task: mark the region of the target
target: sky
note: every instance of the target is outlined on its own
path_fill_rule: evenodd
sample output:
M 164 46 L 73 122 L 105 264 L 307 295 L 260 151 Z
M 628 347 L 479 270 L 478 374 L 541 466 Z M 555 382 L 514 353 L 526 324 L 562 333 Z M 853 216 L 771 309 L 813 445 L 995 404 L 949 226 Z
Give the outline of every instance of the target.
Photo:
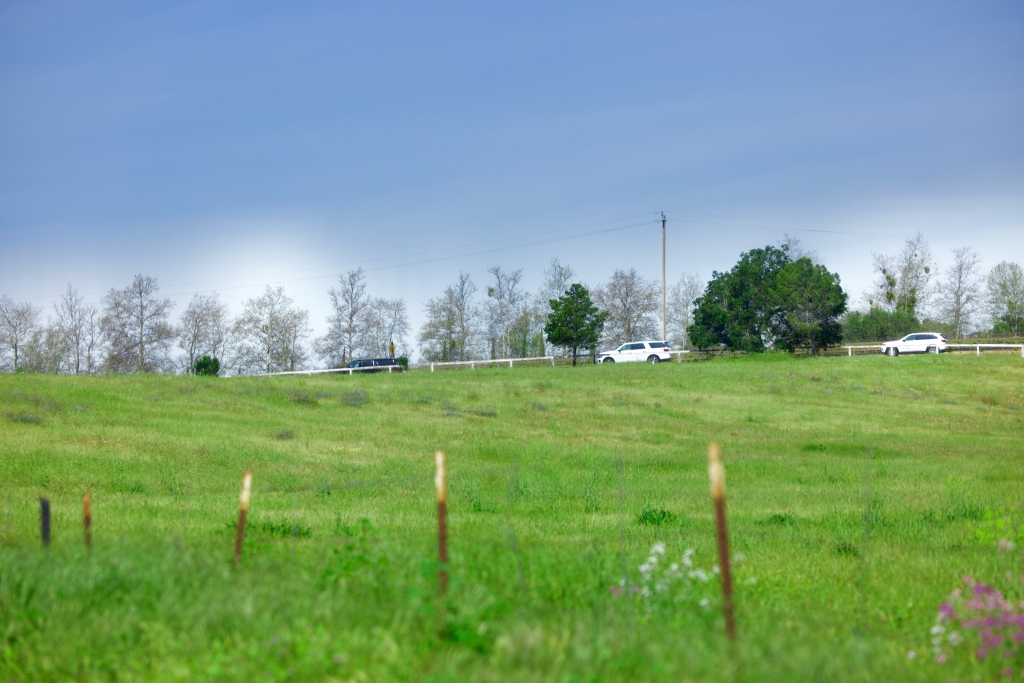
M 728 270 L 744 251 L 796 236 L 839 276 L 854 305 L 871 283 L 871 253 L 897 253 L 906 237 L 921 231 L 942 266 L 956 246 L 976 249 L 986 271 L 1004 259 L 1024 264 L 1024 9 L 1020 2 L 932 2 L 893 3 L 534 3 L 6 2 L 0 5 L 0 293 L 47 307 L 69 282 L 94 301 L 139 273 L 155 277 L 180 313 L 193 293 L 217 291 L 235 312 L 268 284 L 283 285 L 322 334 L 329 309 L 327 290 L 345 270 L 363 266 L 372 295 L 405 298 L 414 330 L 423 322 L 423 305 L 466 270 L 483 290 L 490 266 L 524 270 L 524 284 L 535 290 L 552 257 L 574 268 L 582 282 L 598 285 L 620 267 L 661 279 L 661 212 L 668 214 L 668 276 Z

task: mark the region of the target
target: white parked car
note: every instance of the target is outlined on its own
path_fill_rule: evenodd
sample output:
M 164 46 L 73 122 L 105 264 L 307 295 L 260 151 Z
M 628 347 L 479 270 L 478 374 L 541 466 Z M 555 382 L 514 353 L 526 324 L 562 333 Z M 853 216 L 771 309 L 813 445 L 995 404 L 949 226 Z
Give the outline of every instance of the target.
M 947 340 L 941 333 L 933 332 L 909 334 L 899 340 L 886 342 L 881 345 L 881 353 L 894 357 L 902 353 L 932 353 L 937 354 L 947 350 Z
M 612 351 L 601 352 L 597 356 L 597 363 L 648 362 L 655 365 L 659 362 L 671 360 L 670 347 L 665 341 L 644 341 L 627 343 Z

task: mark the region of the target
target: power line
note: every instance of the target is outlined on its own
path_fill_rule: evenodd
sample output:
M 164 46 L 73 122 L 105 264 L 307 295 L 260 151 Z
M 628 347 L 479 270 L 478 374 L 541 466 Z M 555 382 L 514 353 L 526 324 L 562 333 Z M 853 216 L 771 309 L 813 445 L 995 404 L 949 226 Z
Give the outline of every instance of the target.
M 353 261 L 345 263 L 294 269 L 269 273 L 242 275 L 206 280 L 164 284 L 161 288 L 169 288 L 200 284 L 206 284 L 253 278 L 261 278 L 333 268 L 341 268 L 461 249 L 465 249 L 563 232 L 624 221 L 655 214 L 655 211 L 641 214 L 523 235 L 403 254 Z M 645 225 L 653 221 L 646 222 L 552 239 L 488 250 L 367 269 L 367 272 L 409 265 L 413 265 L 494 252 L 588 236 Z M 336 272 L 323 275 L 273 282 L 254 283 L 232 287 L 207 289 L 169 295 L 174 296 L 211 291 L 227 291 L 270 284 L 281 284 L 327 277 L 336 277 Z M 61 294 L 49 296 L 22 297 L 17 301 L 30 301 L 59 298 Z M 81 296 L 98 296 L 106 292 L 86 292 Z
M 743 223 L 729 223 L 673 218 L 669 221 L 700 225 L 713 225 L 717 226 L 751 228 L 776 231 L 783 230 L 790 230 L 800 232 L 805 232 L 859 236 L 867 236 L 887 238 L 900 238 L 905 239 L 911 236 L 905 235 L 860 232 L 805 228 L 799 228 L 758 225 Z M 1024 240 L 988 239 L 971 236 L 969 240 L 974 241 L 994 242 L 1001 243 L 1005 242 L 1018 243 L 1024 242 Z M 929 239 L 944 241 L 960 241 L 960 238 L 956 238 L 937 236 L 929 236 Z M 775 219 L 759 219 L 769 221 Z
M 433 258 L 387 265 L 366 269 L 366 272 L 372 272 L 418 265 L 505 251 L 586 237 L 629 229 L 657 223 L 661 219 L 652 219 L 646 221 L 565 236 L 554 237 L 547 239 Z M 171 298 L 215 291 L 226 291 L 292 283 L 312 280 L 338 277 L 338 272 L 318 275 L 267 282 L 253 283 L 228 287 L 181 292 L 165 293 Z M 475 244 L 482 245 L 523 238 L 519 237 Z M 576 228 L 568 228 L 536 234 L 550 234 Z M 433 250 L 434 252 L 459 248 L 466 248 L 473 245 Z M 373 259 L 368 261 L 354 262 L 348 265 L 378 261 L 384 259 Z M 21 301 L 45 298 L 58 298 L 56 297 L 35 297 L 31 299 L 20 299 Z M 589 224 L 596 225 L 613 221 Z M 302 272 L 298 271 L 283 271 L 287 272 Z

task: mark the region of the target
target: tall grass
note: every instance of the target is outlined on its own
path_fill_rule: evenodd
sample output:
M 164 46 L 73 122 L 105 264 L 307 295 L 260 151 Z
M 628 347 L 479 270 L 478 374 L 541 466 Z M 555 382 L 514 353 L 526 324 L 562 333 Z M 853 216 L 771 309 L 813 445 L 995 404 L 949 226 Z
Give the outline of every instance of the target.
M 991 663 L 960 656 L 940 665 L 926 656 L 937 607 L 965 573 L 1019 596 L 1020 553 L 999 553 L 996 537 L 1020 528 L 1024 449 L 1024 361 L 1010 356 L 795 358 L 768 355 L 688 364 L 513 368 L 348 377 L 242 378 L 0 376 L 0 678 L 15 680 L 422 680 L 434 681 L 929 680 L 990 675 Z M 714 576 L 715 548 L 705 449 L 709 440 L 722 442 L 729 485 L 730 544 L 743 558 L 736 566 L 737 648 L 725 645 Z M 440 447 L 448 453 L 451 589 L 443 601 L 437 593 L 433 452 Z M 685 552 L 710 581 L 684 581 L 645 593 L 643 566 L 656 543 L 665 543 L 665 562 L 680 562 Z M 231 571 L 231 556 L 240 477 L 245 468 L 254 472 L 252 509 L 241 568 Z M 53 546 L 45 551 L 38 542 L 38 497 L 53 501 Z M 94 550 L 83 550 L 80 496 L 92 492 Z

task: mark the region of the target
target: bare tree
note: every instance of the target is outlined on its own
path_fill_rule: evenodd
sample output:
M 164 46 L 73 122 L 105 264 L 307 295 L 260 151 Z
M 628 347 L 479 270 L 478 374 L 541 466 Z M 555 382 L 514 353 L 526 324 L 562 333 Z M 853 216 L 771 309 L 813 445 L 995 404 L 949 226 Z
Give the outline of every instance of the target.
M 593 298 L 598 307 L 609 313 L 604 330 L 604 340 L 614 345 L 648 337 L 652 338 L 659 333 L 657 313 L 659 306 L 659 287 L 644 278 L 634 269 L 627 271 L 619 269 L 615 271 L 611 279 L 595 291 Z
M 166 369 L 170 367 L 169 350 L 176 333 L 168 318 L 174 305 L 169 298 L 158 299 L 159 287 L 156 278 L 136 274 L 132 283 L 123 290 L 112 289 L 103 298 L 103 312 L 100 327 L 108 348 L 106 363 L 108 369 L 113 372 L 148 372 Z
M 25 370 L 35 373 L 60 374 L 73 371 L 71 365 L 73 356 L 71 352 L 69 338 L 58 322 L 48 320 L 46 325 L 35 328 L 32 332 L 29 342 L 25 345 L 22 366 Z
M 792 236 L 784 232 L 784 239 L 779 242 L 779 246 L 788 253 L 791 260 L 795 262 L 800 258 L 808 258 L 813 264 L 818 265 L 821 263 L 818 253 L 815 251 L 804 247 L 802 242 L 799 238 Z
M 474 299 L 477 290 L 467 273 L 462 272 L 456 283 L 447 287 L 443 294 L 427 302 L 425 311 L 427 319 L 421 328 L 418 338 L 422 354 L 426 360 L 439 362 L 471 360 L 479 357 L 480 321 L 480 311 Z
M 100 368 L 98 355 L 101 349 L 102 335 L 100 311 L 94 306 L 88 305 L 83 308 L 81 319 L 82 341 L 81 353 L 84 360 L 86 374 L 95 374 Z
M 309 315 L 307 311 L 293 306 L 293 300 L 286 295 L 282 287 L 273 288 L 268 285 L 260 297 L 251 297 L 245 302 L 242 314 L 234 322 L 233 333 L 237 341 L 237 360 L 239 372 L 264 373 L 301 369 L 308 359 L 304 343 L 309 334 Z
M 74 374 L 89 373 L 93 372 L 93 362 L 92 355 L 98 336 L 97 324 L 99 317 L 96 307 L 85 303 L 78 290 L 69 283 L 65 292 L 54 305 L 56 323 L 66 340 L 65 347 L 69 355 L 68 370 Z
M 494 278 L 494 284 L 487 289 L 488 299 L 485 306 L 492 349 L 492 356 L 496 358 L 507 358 L 513 356 L 513 347 L 517 346 L 515 338 L 525 322 L 523 317 L 528 299 L 526 292 L 521 289 L 522 269 L 504 272 L 500 267 L 496 266 L 487 270 Z
M 1019 264 L 1003 261 L 993 268 L 987 279 L 988 300 L 990 312 L 996 332 L 1008 332 L 1015 337 L 1024 331 L 1024 271 Z
M 669 289 L 668 306 L 668 317 L 669 343 L 680 348 L 688 348 L 689 344 L 687 329 L 693 322 L 693 312 L 696 299 L 704 293 L 704 283 L 698 273 L 683 273 L 675 284 Z
M 947 269 L 945 279 L 939 283 L 937 287 L 939 314 L 942 321 L 950 326 L 953 338 L 962 339 L 970 332 L 976 314 L 982 302 L 980 276 L 980 257 L 968 247 L 951 250 L 954 256 L 953 264 Z
M 363 311 L 360 326 L 362 330 L 358 347 L 370 356 L 385 357 L 389 355 L 391 343 L 395 345 L 399 355 L 407 355 L 407 337 L 409 330 L 408 317 L 404 300 L 398 299 L 373 298 Z
M 30 341 L 33 333 L 37 327 L 40 311 L 29 302 L 18 304 L 9 297 L 3 294 L 0 298 L 0 367 L 5 367 L 17 371 L 21 366 L 22 355 L 24 348 Z
M 543 333 L 544 326 L 547 322 L 551 310 L 550 302 L 563 296 L 575 279 L 577 273 L 569 266 L 563 266 L 557 258 L 553 258 L 543 273 L 544 279 L 535 301 L 534 306 L 536 319 L 533 324 Z M 566 356 L 566 347 L 552 345 L 553 353 L 557 352 L 562 357 Z
M 189 374 L 194 373 L 195 361 L 204 356 L 216 357 L 221 362 L 226 361 L 225 354 L 230 332 L 229 312 L 227 305 L 221 302 L 218 295 L 214 294 L 195 294 L 184 311 L 179 322 L 178 345 L 184 351 L 185 371 Z
M 328 292 L 331 301 L 332 313 L 327 319 L 329 326 L 327 333 L 316 340 L 315 345 L 318 355 L 327 362 L 330 367 L 343 367 L 357 355 L 359 340 L 364 331 L 363 325 L 365 312 L 370 303 L 370 298 L 366 293 L 363 270 L 359 268 L 340 277 L 339 288 L 332 287 Z
M 539 295 L 545 305 L 552 299 L 556 299 L 564 295 L 575 279 L 577 273 L 569 266 L 563 266 L 557 258 L 553 258 L 543 273 L 544 279 Z
M 926 311 L 931 294 L 930 283 L 934 266 L 929 246 L 920 232 L 906 241 L 903 250 L 897 255 L 873 254 L 873 267 L 878 276 L 873 292 L 865 295 L 869 306 L 889 311 L 906 311 L 919 317 Z

